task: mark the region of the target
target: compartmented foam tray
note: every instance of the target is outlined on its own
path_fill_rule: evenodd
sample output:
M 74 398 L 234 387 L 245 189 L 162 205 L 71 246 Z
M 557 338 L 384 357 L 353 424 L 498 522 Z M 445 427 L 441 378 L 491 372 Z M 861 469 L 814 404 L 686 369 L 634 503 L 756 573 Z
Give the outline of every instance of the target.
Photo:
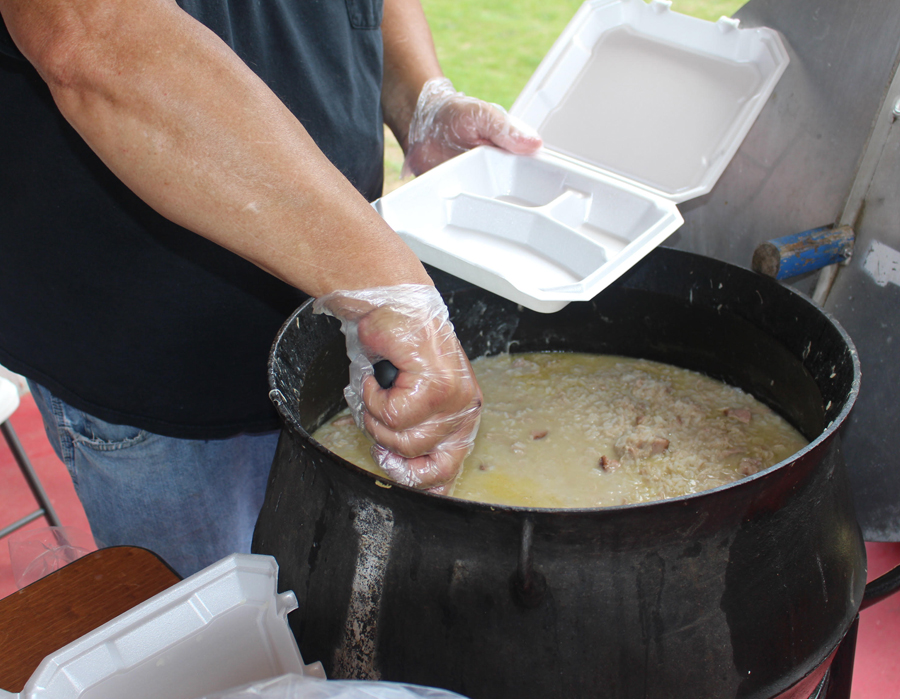
M 673 12 L 664 0 L 595 0 L 584 4 L 549 52 L 513 106 L 511 114 L 539 131 L 545 146 L 536 156 L 517 156 L 483 146 L 444 163 L 374 203 L 377 209 L 423 261 L 532 309 L 552 313 L 572 301 L 589 300 L 670 235 L 684 222 L 675 204 L 708 192 L 735 154 L 789 62 L 779 34 L 767 28 L 740 29 L 737 21 L 725 17 L 714 23 Z

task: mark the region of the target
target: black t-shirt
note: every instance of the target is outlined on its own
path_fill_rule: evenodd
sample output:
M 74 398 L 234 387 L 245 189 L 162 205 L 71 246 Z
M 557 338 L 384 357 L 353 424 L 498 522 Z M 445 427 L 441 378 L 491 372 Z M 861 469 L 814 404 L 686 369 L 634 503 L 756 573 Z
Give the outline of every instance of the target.
M 0 22 L 0 363 L 37 381 L 73 405 L 112 423 L 129 424 L 169 436 L 207 439 L 278 428 L 278 419 L 268 399 L 266 364 L 271 344 L 283 320 L 304 300 L 304 295 L 222 248 L 166 220 L 143 203 L 108 170 L 60 115 L 45 84 L 19 53 Z M 179 5 L 227 42 L 297 116 L 327 156 L 369 200 L 381 195 L 384 148 L 380 96 L 382 68 L 381 0 L 185 0 Z

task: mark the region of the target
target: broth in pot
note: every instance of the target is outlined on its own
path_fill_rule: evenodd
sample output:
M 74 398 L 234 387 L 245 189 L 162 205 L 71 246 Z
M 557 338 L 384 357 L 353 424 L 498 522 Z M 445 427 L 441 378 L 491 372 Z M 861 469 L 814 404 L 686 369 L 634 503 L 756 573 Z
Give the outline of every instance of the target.
M 809 442 L 785 420 L 745 391 L 683 368 L 647 360 L 608 355 L 555 352 L 483 357 L 471 362 L 485 398 L 481 424 L 475 444 L 451 492 L 452 497 L 502 505 L 555 508 L 595 508 L 646 502 L 701 492 L 752 475 L 790 457 Z M 370 457 L 371 440 L 344 411 L 314 433 L 313 438 L 340 457 L 387 478 Z

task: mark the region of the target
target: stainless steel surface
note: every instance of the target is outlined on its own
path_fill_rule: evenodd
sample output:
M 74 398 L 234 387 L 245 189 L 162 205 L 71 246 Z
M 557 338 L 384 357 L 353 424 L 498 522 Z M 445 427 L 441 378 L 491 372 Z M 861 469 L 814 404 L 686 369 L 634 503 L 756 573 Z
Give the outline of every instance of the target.
M 755 246 L 766 240 L 836 222 L 846 202 L 878 109 L 882 103 L 900 45 L 900 5 L 894 0 L 753 0 L 736 13 L 743 26 L 771 26 L 783 34 L 792 60 L 761 115 L 712 192 L 680 206 L 686 224 L 670 239 L 668 244 L 748 267 Z
M 839 270 L 825 307 L 837 318 L 854 340 L 859 352 L 863 375 L 859 400 L 844 428 L 844 443 L 862 526 L 867 539 L 879 541 L 900 541 L 900 408 L 897 401 L 900 384 L 900 268 L 893 275 L 887 270 L 881 286 L 867 268 L 872 266 L 873 256 L 900 258 L 900 123 L 889 118 L 895 98 L 885 102 L 884 113 L 892 123 L 885 139 L 878 150 L 880 156 L 865 198 L 858 225 L 854 256 L 849 265 Z
M 789 47 L 791 63 L 761 115 L 715 188 L 705 197 L 680 205 L 686 224 L 667 244 L 748 267 L 755 247 L 766 240 L 829 224 L 850 223 L 858 233 L 854 256 L 849 265 L 791 280 L 792 286 L 812 296 L 819 281 L 818 297 L 846 328 L 859 349 L 863 374 L 861 395 L 845 431 L 844 445 L 865 537 L 870 540 L 900 540 L 900 412 L 892 395 L 900 389 L 900 285 L 879 286 L 865 268 L 867 253 L 874 242 L 900 251 L 900 124 L 896 119 L 900 91 L 894 81 L 900 48 L 900 4 L 895 0 L 753 0 L 736 13 L 743 26 L 767 26 L 780 30 Z
M 900 104 L 900 100 L 895 100 L 891 109 L 885 108 L 900 90 L 900 74 L 895 70 L 889 87 L 886 93 L 887 97 L 874 121 L 874 126 L 863 153 L 852 185 L 843 210 L 838 220 L 839 224 L 854 227 L 858 224 L 871 185 L 883 152 L 891 127 L 895 120 Z M 840 269 L 848 265 L 833 265 L 819 274 L 812 299 L 821 306 L 825 305 Z

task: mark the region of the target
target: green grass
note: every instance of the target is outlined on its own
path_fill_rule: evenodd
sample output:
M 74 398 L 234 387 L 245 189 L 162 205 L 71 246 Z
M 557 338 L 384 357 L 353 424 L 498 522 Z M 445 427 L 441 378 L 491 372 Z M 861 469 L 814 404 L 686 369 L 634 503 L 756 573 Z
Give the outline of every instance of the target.
M 579 7 L 580 0 L 424 0 L 423 4 L 434 36 L 439 58 L 445 73 L 459 90 L 509 108 L 550 47 Z
M 433 33 L 438 54 L 445 74 L 451 79 L 458 90 L 509 108 L 556 39 L 581 5 L 581 0 L 423 0 L 423 5 Z M 734 13 L 744 2 L 734 0 L 675 0 L 672 10 L 710 20 Z
M 461 92 L 510 108 L 530 77 L 581 4 L 581 0 L 422 0 L 444 72 Z M 733 13 L 744 4 L 742 0 L 674 0 L 672 10 L 710 20 Z M 397 186 L 402 157 L 397 146 L 389 138 L 386 156 L 386 192 Z

